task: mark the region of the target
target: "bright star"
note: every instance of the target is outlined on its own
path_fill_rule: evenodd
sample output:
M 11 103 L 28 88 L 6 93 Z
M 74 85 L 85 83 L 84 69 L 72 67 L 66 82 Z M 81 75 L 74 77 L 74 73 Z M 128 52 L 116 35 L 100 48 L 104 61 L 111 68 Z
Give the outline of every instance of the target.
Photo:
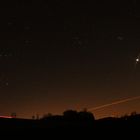
M 136 62 L 139 62 L 139 58 L 138 59 L 137 57 Z

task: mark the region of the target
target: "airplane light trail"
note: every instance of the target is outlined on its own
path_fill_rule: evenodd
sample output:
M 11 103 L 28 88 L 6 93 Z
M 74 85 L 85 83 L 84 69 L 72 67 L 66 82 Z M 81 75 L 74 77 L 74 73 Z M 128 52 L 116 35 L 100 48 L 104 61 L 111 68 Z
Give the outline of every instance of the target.
M 110 103 L 99 106 L 87 109 L 90 111 L 101 110 L 99 109 L 105 108 L 110 106 L 119 104 L 123 103 L 134 100 L 140 99 L 140 96 L 135 96 L 137 97 L 133 97 L 121 100 Z

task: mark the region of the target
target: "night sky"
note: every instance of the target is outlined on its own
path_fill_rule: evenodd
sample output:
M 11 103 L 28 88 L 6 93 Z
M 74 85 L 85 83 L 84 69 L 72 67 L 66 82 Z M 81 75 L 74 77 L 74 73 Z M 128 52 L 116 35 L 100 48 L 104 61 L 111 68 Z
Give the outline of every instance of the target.
M 32 115 L 37 114 L 43 115 L 45 113 L 60 114 L 67 109 L 73 109 L 80 110 L 87 108 L 97 107 L 106 104 L 119 100 L 140 95 L 140 65 L 139 61 L 140 53 L 140 2 L 137 0 L 132 0 L 128 2 L 127 0 L 105 0 L 103 1 L 95 0 L 91 2 L 86 1 L 82 2 L 72 2 L 64 0 L 56 1 L 50 0 L 37 2 L 33 1 L 24 2 L 23 0 L 15 2 L 5 0 L 5 2 L 0 2 L 0 115 L 9 115 L 13 112 L 16 112 L 19 117 L 31 118 Z M 135 111 L 140 112 L 140 100 L 136 100 L 125 103 L 98 110 L 93 112 L 97 118 L 114 115 L 119 115 Z

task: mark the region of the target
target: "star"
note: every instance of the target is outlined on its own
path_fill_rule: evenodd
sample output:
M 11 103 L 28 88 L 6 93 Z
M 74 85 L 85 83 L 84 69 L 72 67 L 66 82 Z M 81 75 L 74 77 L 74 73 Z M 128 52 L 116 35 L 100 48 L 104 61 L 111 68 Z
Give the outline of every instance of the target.
M 136 62 L 139 62 L 139 58 L 138 59 L 137 57 Z
M 13 25 L 13 22 L 8 22 L 8 26 L 9 26 Z
M 4 57 L 7 57 L 9 55 L 5 54 Z
M 26 30 L 30 30 L 30 26 L 25 26 L 24 29 Z
M 27 45 L 31 44 L 31 41 L 29 40 L 25 40 L 25 44 Z
M 10 83 L 6 82 L 6 86 L 10 85 L 8 84 Z
M 123 36 L 118 36 L 117 39 L 121 41 L 125 39 L 124 38 Z

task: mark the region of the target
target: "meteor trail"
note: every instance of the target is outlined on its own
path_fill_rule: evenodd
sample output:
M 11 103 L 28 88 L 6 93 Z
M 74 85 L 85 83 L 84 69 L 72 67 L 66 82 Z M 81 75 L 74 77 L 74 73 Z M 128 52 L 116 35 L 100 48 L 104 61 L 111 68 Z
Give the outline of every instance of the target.
M 140 99 L 140 96 L 135 96 L 137 97 L 133 97 L 121 100 L 110 103 L 99 106 L 87 109 L 90 111 L 93 111 L 101 109 L 107 107 L 114 105 L 120 104 L 126 102 L 134 100 Z

